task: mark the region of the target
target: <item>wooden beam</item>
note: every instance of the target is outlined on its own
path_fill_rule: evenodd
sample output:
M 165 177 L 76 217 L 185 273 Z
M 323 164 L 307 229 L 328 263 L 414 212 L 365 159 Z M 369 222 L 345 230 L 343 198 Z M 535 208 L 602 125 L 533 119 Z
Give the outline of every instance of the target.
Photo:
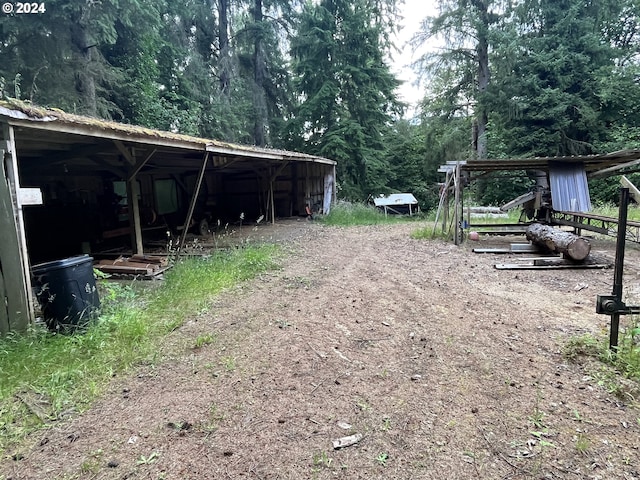
M 127 178 L 127 172 L 123 169 L 121 169 L 110 164 L 102 158 L 97 156 L 91 156 L 87 158 L 96 164 L 100 166 L 105 170 L 117 176 L 118 178 L 125 179 Z
M 9 295 L 8 301 L 9 329 L 20 331 L 24 331 L 35 317 L 31 281 L 30 267 L 22 207 L 20 200 L 17 194 L 20 188 L 14 128 L 5 123 L 2 127 L 6 154 L 2 154 L 2 166 L 0 180 L 3 184 L 4 195 L 0 199 L 4 205 L 4 214 L 9 216 L 9 225 L 16 226 L 12 232 L 5 232 L 2 237 L 11 240 L 9 244 L 4 244 L 1 248 L 15 250 L 11 255 L 12 259 L 3 258 L 3 271 L 8 266 L 13 265 L 7 271 L 12 277 L 9 282 L 5 282 L 5 287 Z
M 628 188 L 630 193 L 630 194 L 637 203 L 640 204 L 640 190 L 624 175 L 622 175 L 620 180 L 623 187 Z
M 126 182 L 129 223 L 133 227 L 131 230 L 131 235 L 132 249 L 135 254 L 144 255 L 143 249 L 142 234 L 140 219 L 139 202 L 138 204 L 139 188 L 137 180 L 134 176 L 132 179 Z
M 114 140 L 113 142 L 128 163 L 129 162 L 134 167 L 136 163 L 134 155 L 127 148 L 122 141 L 118 140 Z
M 273 184 L 274 182 L 273 177 L 270 180 L 270 201 L 271 219 L 271 223 L 275 225 L 275 208 L 274 193 Z
M 199 174 L 193 195 L 191 201 L 187 215 L 182 233 L 180 242 L 178 246 L 178 253 L 180 253 L 185 243 L 187 234 L 189 227 L 195 208 L 195 207 L 205 173 L 206 167 L 209 157 L 209 151 L 204 156 L 202 166 L 200 170 Z
M 143 160 L 135 164 L 134 167 L 130 171 L 127 178 L 127 181 L 129 181 L 135 177 L 144 166 L 154 155 L 157 151 L 159 149 L 155 148 L 143 159 Z
M 455 173 L 454 188 L 455 186 L 454 203 L 454 244 L 457 245 L 461 244 L 460 237 L 460 205 L 461 195 L 460 174 L 461 166 L 459 161 L 456 165 Z
M 589 178 L 597 178 L 605 176 L 609 174 L 613 174 L 619 170 L 629 167 L 639 165 L 640 163 L 640 159 L 636 159 L 622 164 L 616 165 L 596 171 L 595 171 L 589 175 Z

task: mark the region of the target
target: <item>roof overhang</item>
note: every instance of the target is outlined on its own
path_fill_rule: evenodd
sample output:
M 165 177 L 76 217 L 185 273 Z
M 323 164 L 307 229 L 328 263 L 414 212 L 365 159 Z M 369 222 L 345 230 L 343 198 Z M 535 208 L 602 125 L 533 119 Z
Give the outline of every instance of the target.
M 491 159 L 475 159 L 457 162 L 451 161 L 440 167 L 439 172 L 452 171 L 459 163 L 462 171 L 471 172 L 510 171 L 523 170 L 536 170 L 549 172 L 550 165 L 556 165 L 560 164 L 569 165 L 583 164 L 588 177 L 594 177 L 612 175 L 623 173 L 640 169 L 640 149 L 628 149 L 605 154 L 573 156 L 545 157 L 519 158 Z
M 336 162 L 327 158 L 295 152 L 242 145 L 201 138 L 70 114 L 57 110 L 34 107 L 28 103 L 13 101 L 0 101 L 0 122 L 6 123 L 14 128 L 19 161 L 27 168 L 47 169 L 61 163 L 87 169 L 103 169 L 117 174 L 130 170 L 132 163 L 144 158 L 150 159 L 144 169 L 198 170 L 202 164 L 202 160 L 207 153 L 213 158 L 213 166 L 229 172 L 243 172 L 273 167 L 277 168 L 290 162 L 305 162 L 335 166 Z

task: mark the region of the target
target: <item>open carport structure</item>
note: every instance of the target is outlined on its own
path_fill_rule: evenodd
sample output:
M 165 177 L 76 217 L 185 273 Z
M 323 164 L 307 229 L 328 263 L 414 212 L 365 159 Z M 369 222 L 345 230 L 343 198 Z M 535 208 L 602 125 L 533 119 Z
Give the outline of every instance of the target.
M 318 212 L 328 213 L 335 196 L 336 162 L 326 158 L 294 152 L 238 145 L 69 114 L 58 110 L 39 108 L 19 101 L 0 101 L 0 121 L 3 157 L 0 193 L 0 297 L 8 299 L 0 310 L 0 332 L 25 328 L 32 317 L 30 279 L 30 265 L 84 253 L 94 253 L 116 245 L 126 245 L 133 254 L 143 254 L 146 240 L 170 231 L 184 238 L 188 229 L 203 233 L 214 224 L 262 218 L 275 223 L 276 218 L 304 215 L 306 205 Z
M 530 219 L 554 225 L 567 225 L 578 228 L 616 236 L 615 227 L 616 219 L 597 216 L 589 213 L 591 207 L 587 179 L 635 172 L 640 170 L 640 149 L 628 149 L 606 154 L 573 156 L 494 159 L 474 159 L 463 161 L 452 161 L 439 167 L 439 172 L 445 173 L 446 177 L 441 193 L 439 213 L 442 212 L 443 230 L 447 228 L 449 221 L 446 215 L 452 197 L 454 205 L 452 223 L 454 230 L 454 240 L 458 245 L 462 236 L 463 210 L 463 189 L 473 182 L 485 178 L 495 172 L 526 172 L 536 180 L 536 187 L 530 192 L 512 201 L 509 206 L 526 206 L 531 212 Z M 634 226 L 633 222 L 629 222 L 629 227 L 639 232 L 628 237 L 633 240 L 640 237 L 640 224 Z

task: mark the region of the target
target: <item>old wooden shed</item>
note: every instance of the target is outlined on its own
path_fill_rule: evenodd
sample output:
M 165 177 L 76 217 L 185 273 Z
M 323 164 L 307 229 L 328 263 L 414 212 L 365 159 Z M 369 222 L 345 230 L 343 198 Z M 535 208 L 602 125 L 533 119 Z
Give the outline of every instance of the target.
M 185 232 L 185 227 L 203 231 L 212 222 L 232 222 L 241 217 L 250 221 L 260 217 L 273 223 L 277 218 L 304 215 L 306 204 L 318 212 L 328 213 L 335 196 L 336 162 L 326 158 L 294 152 L 245 146 L 111 122 L 37 107 L 19 101 L 0 101 L 0 117 L 2 162 L 0 180 L 0 301 L 0 334 L 12 330 L 24 330 L 34 317 L 29 270 L 33 264 L 100 250 L 116 242 L 127 243 L 134 254 L 144 254 L 145 239 L 171 230 Z

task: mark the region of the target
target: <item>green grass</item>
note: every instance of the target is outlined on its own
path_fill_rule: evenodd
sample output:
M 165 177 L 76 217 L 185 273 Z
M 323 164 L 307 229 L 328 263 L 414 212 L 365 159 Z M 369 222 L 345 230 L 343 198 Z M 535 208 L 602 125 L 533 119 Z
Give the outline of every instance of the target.
M 213 297 L 222 290 L 275 267 L 275 258 L 278 252 L 275 246 L 252 246 L 215 254 L 206 259 L 194 258 L 176 264 L 166 275 L 166 281 L 161 287 L 137 292 L 134 288 L 111 282 L 99 281 L 102 305 L 99 319 L 84 332 L 72 335 L 52 334 L 42 327 L 36 326 L 26 334 L 12 334 L 0 339 L 0 455 L 23 440 L 27 434 L 70 413 L 82 411 L 102 392 L 111 378 L 136 366 L 156 362 L 160 345 L 167 334 L 177 328 L 190 316 L 206 311 Z
M 593 357 L 602 363 L 601 368 L 592 372 L 592 376 L 608 391 L 623 397 L 630 387 L 620 380 L 624 378 L 632 380 L 634 385 L 633 390 L 640 390 L 640 319 L 635 316 L 630 316 L 624 319 L 626 325 L 620 327 L 618 347 L 614 354 L 609 348 L 609 336 L 596 336 L 589 334 L 573 337 L 564 345 L 563 354 L 568 360 L 576 360 L 581 357 Z
M 488 226 L 498 223 L 515 224 L 519 222 L 521 213 L 520 209 L 516 208 L 507 212 L 507 217 L 500 218 L 482 217 L 482 216 L 471 218 L 472 223 L 480 227 L 484 225 Z M 452 240 L 453 230 L 451 226 L 451 232 L 443 234 L 442 231 L 441 219 L 439 219 L 437 228 L 434 230 L 433 225 L 423 227 L 415 231 L 411 234 L 412 238 L 427 240 L 425 239 L 441 238 L 448 240 Z M 593 209 L 592 214 L 614 218 L 618 218 L 618 207 L 613 204 L 600 205 Z M 628 220 L 633 221 L 640 221 L 640 206 L 631 204 L 628 210 Z M 435 221 L 435 210 L 426 215 L 426 219 L 432 222 Z M 449 213 L 449 224 L 454 214 L 452 206 Z M 465 230 L 467 232 L 473 230 L 473 228 Z M 462 220 L 467 220 L 466 214 Z
M 386 216 L 383 212 L 375 207 L 362 203 L 339 202 L 331 210 L 329 214 L 320 220 L 327 225 L 338 226 L 373 225 L 388 224 L 424 219 L 420 214 L 411 216 L 403 215 L 394 215 L 390 214 Z
M 595 214 L 614 218 L 618 219 L 619 211 L 618 206 L 613 204 L 605 204 L 596 206 L 591 213 Z M 633 221 L 640 221 L 640 206 L 633 204 L 631 204 L 628 209 L 628 220 Z

